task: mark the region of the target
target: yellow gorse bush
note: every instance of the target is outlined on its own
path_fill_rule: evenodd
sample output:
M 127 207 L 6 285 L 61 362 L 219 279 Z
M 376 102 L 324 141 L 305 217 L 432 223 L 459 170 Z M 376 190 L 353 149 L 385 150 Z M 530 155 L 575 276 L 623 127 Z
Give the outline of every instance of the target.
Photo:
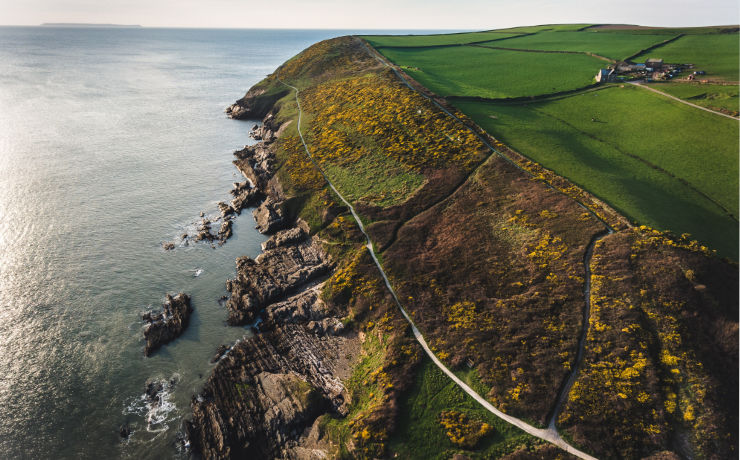
M 461 124 L 434 107 L 431 102 L 392 79 L 385 74 L 330 81 L 301 92 L 303 109 L 312 114 L 311 127 L 308 133 L 313 153 L 320 162 L 332 162 L 336 164 L 347 164 L 367 155 L 381 153 L 393 159 L 409 171 L 421 172 L 428 168 L 444 168 L 452 165 L 468 169 L 481 160 L 485 147 L 478 138 Z

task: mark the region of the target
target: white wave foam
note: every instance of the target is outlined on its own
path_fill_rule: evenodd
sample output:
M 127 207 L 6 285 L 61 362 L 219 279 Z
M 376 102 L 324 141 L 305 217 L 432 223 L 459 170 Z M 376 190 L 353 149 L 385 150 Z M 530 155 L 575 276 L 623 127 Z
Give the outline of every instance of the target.
M 172 395 L 172 390 L 174 386 L 180 379 L 179 374 L 174 374 L 172 378 L 168 380 L 157 380 L 152 383 L 161 385 L 161 389 L 153 397 L 145 392 L 132 400 L 123 410 L 123 415 L 136 415 L 142 417 L 146 425 L 146 431 L 152 433 L 158 433 L 166 431 L 169 427 L 169 423 L 178 419 L 178 414 L 176 405 L 170 400 Z

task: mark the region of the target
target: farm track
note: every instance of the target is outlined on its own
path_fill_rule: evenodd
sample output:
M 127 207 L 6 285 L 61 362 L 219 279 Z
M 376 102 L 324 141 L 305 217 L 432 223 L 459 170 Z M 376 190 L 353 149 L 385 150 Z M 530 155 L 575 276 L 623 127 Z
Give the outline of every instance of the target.
M 692 107 L 717 115 L 732 119 L 736 121 L 740 120 L 739 118 L 703 107 L 689 102 L 674 96 L 651 87 L 642 83 L 643 82 L 628 82 L 635 86 L 641 87 L 653 92 L 669 98 Z
M 471 388 L 443 364 L 430 349 L 421 333 L 414 324 L 410 316 L 402 306 L 374 251 L 372 241 L 367 233 L 361 220 L 353 207 L 336 188 L 323 171 L 312 155 L 303 137 L 301 129 L 302 110 L 300 106 L 299 95 L 299 89 L 283 81 L 278 77 L 277 79 L 284 85 L 294 90 L 298 111 L 297 130 L 306 153 L 310 161 L 322 175 L 331 189 L 349 209 L 360 230 L 366 238 L 366 246 L 384 282 L 394 301 L 404 317 L 410 325 L 414 336 L 430 359 L 442 371 L 464 391 L 490 412 L 505 421 L 521 429 L 531 435 L 551 443 L 571 454 L 586 460 L 596 460 L 594 457 L 575 448 L 562 439 L 556 429 L 552 428 L 543 429 L 535 427 L 519 419 L 501 412 Z

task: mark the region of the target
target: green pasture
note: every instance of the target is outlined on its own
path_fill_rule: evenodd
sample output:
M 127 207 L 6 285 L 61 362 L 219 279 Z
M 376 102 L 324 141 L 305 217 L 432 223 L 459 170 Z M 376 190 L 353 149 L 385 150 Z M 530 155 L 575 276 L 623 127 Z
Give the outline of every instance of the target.
M 694 104 L 713 109 L 724 109 L 736 112 L 740 110 L 740 103 L 738 98 L 740 86 L 736 85 L 723 85 L 692 83 L 685 83 L 655 83 L 650 85 L 651 87 L 692 103 Z
M 523 33 L 534 33 L 546 31 L 577 31 L 591 26 L 591 24 L 545 24 L 547 25 L 524 26 L 495 30 L 498 32 Z
M 635 58 L 635 62 L 643 62 L 649 58 L 658 58 L 670 63 L 694 64 L 696 70 L 703 70 L 707 72 L 706 78 L 719 79 L 730 81 L 738 81 L 738 74 L 740 46 L 739 36 L 736 32 L 729 34 L 686 35 L 673 42 L 650 51 Z
M 430 90 L 442 96 L 476 96 L 488 98 L 498 98 L 530 96 L 576 89 L 593 83 L 593 77 L 605 62 L 591 56 L 574 54 L 548 54 L 498 50 L 473 46 L 426 48 L 420 49 L 380 48 L 379 51 Z
M 339 165 L 326 163 L 322 165 L 328 177 L 351 202 L 361 202 L 381 206 L 391 206 L 403 202 L 425 182 L 424 176 L 407 170 L 394 160 L 381 153 L 361 156 L 358 160 Z
M 640 88 L 613 87 L 552 101 L 527 104 L 457 103 L 458 107 L 485 129 L 511 147 L 593 193 L 635 221 L 678 234 L 687 233 L 725 256 L 737 260 L 738 242 L 738 224 L 721 207 L 728 209 L 737 217 L 738 204 L 738 122 L 693 108 Z
M 495 40 L 519 36 L 519 33 L 512 33 L 493 31 L 487 31 L 483 32 L 477 32 L 446 34 L 420 35 L 375 35 L 363 37 L 375 47 L 419 47 L 463 44 Z
M 482 407 L 439 370 L 429 359 L 425 358 L 413 387 L 402 399 L 397 429 L 389 443 L 390 450 L 399 454 L 399 458 L 410 459 L 430 459 L 447 460 L 457 453 L 473 458 L 499 458 L 524 446 L 533 446 L 541 442 L 495 416 Z M 440 413 L 445 410 L 458 410 L 483 421 L 494 427 L 494 431 L 480 441 L 475 450 L 466 450 L 455 446 L 448 438 L 439 422 Z
M 628 32 L 562 31 L 546 31 L 531 35 L 527 35 L 507 40 L 503 43 L 499 44 L 495 42 L 483 43 L 483 45 L 500 46 L 508 48 L 536 50 L 589 52 L 615 60 L 622 60 L 646 48 L 671 38 L 676 35 L 636 35 Z
M 675 35 L 679 34 L 696 35 L 702 35 L 726 33 L 737 32 L 737 26 L 731 26 L 725 27 L 719 26 L 697 27 L 668 27 L 664 28 L 658 27 L 632 28 L 612 28 L 595 26 L 586 30 L 605 32 L 612 32 L 638 34 L 648 35 L 663 34 Z

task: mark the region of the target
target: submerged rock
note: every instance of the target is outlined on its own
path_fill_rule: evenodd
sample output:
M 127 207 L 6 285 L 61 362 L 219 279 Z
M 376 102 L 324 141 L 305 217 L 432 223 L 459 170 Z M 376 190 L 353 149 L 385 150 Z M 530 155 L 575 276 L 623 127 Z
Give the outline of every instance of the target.
M 211 363 L 215 363 L 219 361 L 230 349 L 230 348 L 225 345 L 220 345 L 217 350 L 216 352 L 210 361 Z
M 121 438 L 126 439 L 130 436 L 131 432 L 130 424 L 126 423 L 119 427 L 119 434 Z
M 143 320 L 148 323 L 144 330 L 144 336 L 146 341 L 145 352 L 147 356 L 151 355 L 156 349 L 180 336 L 188 325 L 190 316 L 193 310 L 190 304 L 190 298 L 187 294 L 181 293 L 173 297 L 168 294 L 161 312 L 156 312 L 150 311 L 142 315 Z M 146 393 L 149 394 L 149 387 Z

